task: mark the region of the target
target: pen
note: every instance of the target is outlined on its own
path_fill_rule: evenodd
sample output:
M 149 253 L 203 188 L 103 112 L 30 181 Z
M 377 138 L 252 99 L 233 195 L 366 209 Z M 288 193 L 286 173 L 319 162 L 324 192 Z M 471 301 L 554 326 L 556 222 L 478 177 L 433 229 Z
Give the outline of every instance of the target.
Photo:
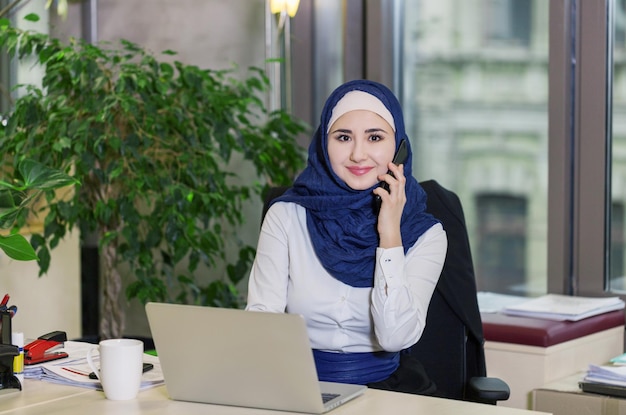
M 73 369 L 66 367 L 62 367 L 62 369 L 72 373 L 77 374 L 83 376 L 89 376 L 89 374 L 84 372 Z
M 10 298 L 9 294 L 5 294 L 1 302 L 0 303 L 0 307 L 6 307 Z

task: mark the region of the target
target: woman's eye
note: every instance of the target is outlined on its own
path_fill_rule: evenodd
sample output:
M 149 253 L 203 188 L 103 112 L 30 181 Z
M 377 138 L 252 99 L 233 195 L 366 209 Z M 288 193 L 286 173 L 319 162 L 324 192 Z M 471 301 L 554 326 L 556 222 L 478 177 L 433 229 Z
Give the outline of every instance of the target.
M 371 141 L 380 141 L 384 138 L 382 136 L 375 134 L 374 134 L 369 137 L 370 142 Z
M 341 142 L 349 141 L 350 139 L 349 135 L 341 134 L 336 136 L 336 140 L 340 141 Z

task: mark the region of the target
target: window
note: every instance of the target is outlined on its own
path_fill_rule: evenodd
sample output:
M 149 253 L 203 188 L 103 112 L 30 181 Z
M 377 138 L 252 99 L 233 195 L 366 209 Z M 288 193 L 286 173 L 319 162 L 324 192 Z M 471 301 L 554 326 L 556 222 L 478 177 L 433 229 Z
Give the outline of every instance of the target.
M 531 29 L 531 0 L 486 0 L 485 26 L 486 34 L 486 41 L 487 45 L 523 46 L 526 47 L 530 45 Z
M 5 114 L 10 108 L 10 100 L 21 93 L 21 90 L 11 90 L 15 85 L 22 84 L 27 84 L 40 85 L 44 70 L 35 65 L 36 58 L 33 56 L 30 61 L 21 58 L 19 62 L 10 62 L 6 54 L 3 54 L 0 64 L 0 81 L 5 89 L 3 96 L 0 100 L 0 112 Z M 45 3 L 32 1 L 16 5 L 10 11 L 8 16 L 18 28 L 26 30 L 33 30 L 42 33 L 49 33 L 49 12 L 45 7 Z M 25 20 L 26 15 L 33 13 L 39 16 L 39 20 L 35 22 Z
M 477 285 L 479 291 L 487 291 L 519 295 L 525 291 L 527 228 L 527 207 L 525 198 L 503 195 L 478 194 L 476 200 L 478 216 L 478 235 L 474 258 L 476 264 Z
M 435 179 L 459 196 L 464 209 L 479 289 L 527 295 L 543 294 L 547 291 L 548 117 L 548 2 L 538 2 L 537 22 L 523 24 L 528 29 L 533 28 L 533 37 L 544 40 L 525 50 L 504 49 L 495 54 L 481 54 L 484 25 L 481 4 L 488 4 L 499 10 L 490 14 L 486 26 L 507 26 L 497 33 L 522 33 L 513 21 L 530 17 L 530 2 L 524 0 L 504 1 L 469 0 L 461 2 L 421 0 L 404 10 L 403 88 L 402 93 L 407 133 L 413 143 L 415 176 L 420 180 Z M 501 14 L 527 10 L 515 19 L 509 13 L 504 21 Z M 505 229 L 514 219 L 515 228 Z M 459 24 L 458 16 L 463 16 L 463 24 Z
M 626 249 L 625 240 L 625 215 L 624 202 L 612 203 L 611 224 L 610 261 L 610 272 L 611 286 L 612 290 L 617 291 L 626 292 L 626 273 L 624 267 L 624 250 Z
M 626 0 L 615 0 L 614 19 L 614 45 L 616 51 L 624 51 L 626 48 Z
M 624 258 L 626 254 L 626 246 L 624 242 L 625 228 L 624 207 L 626 203 L 626 189 L 623 184 L 626 179 L 626 124 L 622 121 L 626 115 L 626 58 L 625 41 L 626 31 L 625 0 L 614 0 L 612 11 L 613 25 L 609 25 L 608 31 L 613 30 L 613 49 L 607 58 L 612 75 L 607 82 L 612 99 L 608 110 L 611 115 L 611 168 L 610 217 L 608 229 L 610 233 L 609 238 L 609 287 L 612 292 L 626 293 L 626 271 L 624 267 Z

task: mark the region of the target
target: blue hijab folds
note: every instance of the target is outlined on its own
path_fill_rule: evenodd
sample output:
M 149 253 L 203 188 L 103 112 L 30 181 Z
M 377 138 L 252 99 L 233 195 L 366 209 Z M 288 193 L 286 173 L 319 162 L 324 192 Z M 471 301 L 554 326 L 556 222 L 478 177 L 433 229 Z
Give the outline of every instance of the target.
M 335 278 L 353 287 L 372 287 L 374 282 L 375 256 L 379 241 L 377 229 L 377 217 L 373 209 L 373 189 L 378 185 L 366 190 L 353 190 L 332 171 L 327 150 L 327 126 L 336 103 L 348 92 L 358 90 L 368 93 L 379 99 L 392 114 L 396 129 L 395 133 L 396 149 L 406 134 L 401 106 L 394 94 L 382 84 L 367 80 L 354 80 L 341 85 L 331 93 L 323 108 L 320 122 L 308 150 L 308 164 L 286 193 L 275 201 L 295 202 L 307 209 L 307 225 L 315 252 L 325 269 Z M 401 221 L 401 233 L 405 254 L 425 231 L 438 221 L 426 212 L 426 193 L 412 175 L 412 152 L 409 144 L 409 156 L 403 169 L 407 180 L 405 189 L 407 198 Z

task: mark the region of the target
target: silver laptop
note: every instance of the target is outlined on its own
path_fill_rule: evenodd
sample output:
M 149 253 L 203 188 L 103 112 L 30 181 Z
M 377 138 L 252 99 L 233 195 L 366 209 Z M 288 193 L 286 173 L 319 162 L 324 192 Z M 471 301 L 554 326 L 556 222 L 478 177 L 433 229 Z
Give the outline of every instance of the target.
M 301 316 L 293 314 L 259 312 L 198 306 L 158 303 L 147 303 L 146 310 L 151 332 L 162 369 L 168 394 L 174 400 L 310 413 L 324 413 L 361 394 L 366 390 L 366 386 L 324 382 L 318 382 L 316 370 L 304 320 Z

